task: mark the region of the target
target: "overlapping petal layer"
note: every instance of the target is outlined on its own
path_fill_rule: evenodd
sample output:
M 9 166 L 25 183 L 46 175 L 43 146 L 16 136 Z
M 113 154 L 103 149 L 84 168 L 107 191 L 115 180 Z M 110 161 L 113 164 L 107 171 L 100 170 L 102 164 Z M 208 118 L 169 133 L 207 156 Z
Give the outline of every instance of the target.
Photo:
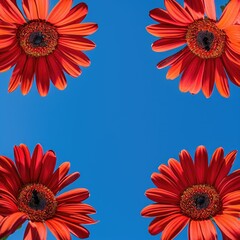
M 230 174 L 229 173 L 236 156 L 236 150 L 224 156 L 223 148 L 218 148 L 213 154 L 208 165 L 208 154 L 205 146 L 199 146 L 196 150 L 194 160 L 186 150 L 182 150 L 179 156 L 180 162 L 174 159 L 169 159 L 168 165 L 161 164 L 159 167 L 159 173 L 153 173 L 151 177 L 153 182 L 157 186 L 146 191 L 146 196 L 150 199 L 155 202 L 142 210 L 141 215 L 147 217 L 155 217 L 149 226 L 149 232 L 154 235 L 162 232 L 162 239 L 173 239 L 188 223 L 188 239 L 217 239 L 217 232 L 214 223 L 220 228 L 223 236 L 233 240 L 240 239 L 240 222 L 238 218 L 240 214 L 240 171 L 238 170 Z
M 87 238 L 90 232 L 81 224 L 92 224 L 96 222 L 88 215 L 95 213 L 95 209 L 89 205 L 82 202 L 89 197 L 89 193 L 87 189 L 83 188 L 74 189 L 56 196 L 57 193 L 73 182 L 80 176 L 78 172 L 67 175 L 70 168 L 70 163 L 66 162 L 54 171 L 56 161 L 56 157 L 54 152 L 50 150 L 44 153 L 41 145 L 37 144 L 31 157 L 31 155 L 26 145 L 22 144 L 19 146 L 14 146 L 15 165 L 11 159 L 0 155 L 0 170 L 1 174 L 0 191 L 0 216 L 2 216 L 0 220 L 0 238 L 11 234 L 28 219 L 29 221 L 24 234 L 24 239 L 36 239 L 47 240 L 47 226 L 57 239 L 71 239 L 70 234 L 72 234 L 79 238 Z
M 175 0 L 164 0 L 166 10 L 158 8 L 151 10 L 149 16 L 159 23 L 147 26 L 147 31 L 153 35 L 160 38 L 152 44 L 153 51 L 161 52 L 177 48 L 181 46 L 186 45 L 183 50 L 159 62 L 157 66 L 159 68 L 170 66 L 169 70 L 166 77 L 169 79 L 174 79 L 182 73 L 179 88 L 182 92 L 189 92 L 193 94 L 197 94 L 202 89 L 204 95 L 208 98 L 211 96 L 215 83 L 220 94 L 225 97 L 229 97 L 230 93 L 229 88 L 228 79 L 237 86 L 240 86 L 239 61 L 240 63 L 239 25 L 236 25 L 240 16 L 240 0 L 233 0 L 228 3 L 224 10 L 220 19 L 216 22 L 216 13 L 214 0 L 207 1 L 203 0 L 196 1 L 184 0 L 184 8 Z
M 95 44 L 90 40 L 85 38 L 95 32 L 98 27 L 96 23 L 81 23 L 88 13 L 88 6 L 84 3 L 80 3 L 72 8 L 72 1 L 69 0 L 65 1 L 60 0 L 48 15 L 49 7 L 49 0 L 35 0 L 37 1 L 22 0 L 24 15 L 20 11 L 15 1 L 9 0 L 0 0 L 0 20 L 0 31 L 1 35 L 0 40 L 0 71 L 6 71 L 15 65 L 9 84 L 8 91 L 13 92 L 20 84 L 22 93 L 25 95 L 30 91 L 35 76 L 37 88 L 41 96 L 46 96 L 49 90 L 50 80 L 58 89 L 62 90 L 66 88 L 67 84 L 63 71 L 74 77 L 79 76 L 82 72 L 79 66 L 87 67 L 90 65 L 90 61 L 82 51 L 86 51 L 95 48 Z

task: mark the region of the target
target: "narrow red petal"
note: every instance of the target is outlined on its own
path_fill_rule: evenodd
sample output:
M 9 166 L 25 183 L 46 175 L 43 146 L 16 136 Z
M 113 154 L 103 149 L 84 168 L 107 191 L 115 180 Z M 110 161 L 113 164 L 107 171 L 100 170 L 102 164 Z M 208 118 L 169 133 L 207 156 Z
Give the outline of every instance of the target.
M 209 18 L 215 20 L 216 20 L 216 16 L 215 1 L 213 0 L 204 0 L 204 2 L 206 14 L 208 17 Z
M 88 190 L 83 188 L 81 188 L 77 189 L 71 190 L 62 194 L 57 197 L 57 200 L 59 204 L 67 202 L 72 203 L 82 202 L 83 201 L 89 197 L 89 192 Z
M 32 158 L 31 159 L 30 172 L 30 176 L 31 182 L 35 182 L 37 181 L 41 170 L 42 164 L 43 153 L 43 149 L 41 145 L 39 144 L 37 144 L 33 152 Z
M 217 225 L 220 229 L 227 237 L 233 240 L 239 240 L 240 238 L 240 230 L 239 225 L 240 227 L 240 223 L 238 219 L 238 218 L 228 215 L 224 214 L 226 215 L 217 215 L 213 217 Z
M 69 231 L 66 225 L 63 223 L 54 219 L 49 219 L 45 221 L 45 223 L 54 236 L 59 240 L 71 240 L 70 232 Z
M 205 60 L 205 66 L 203 78 L 202 85 L 202 90 L 206 98 L 209 98 L 211 95 L 213 90 L 215 79 L 215 71 L 216 73 L 215 67 L 216 69 L 215 65 L 216 59 L 207 59 L 209 60 Z
M 48 69 L 48 65 L 46 59 L 46 57 L 38 57 L 36 61 L 36 82 L 39 94 L 42 96 L 46 96 L 48 94 L 50 83 L 50 78 Z
M 54 152 L 50 150 L 44 154 L 44 155 L 42 159 L 42 166 L 41 171 L 39 175 L 39 182 L 43 183 L 43 184 L 47 185 L 47 184 L 51 178 L 56 164 L 56 156 Z
M 186 10 L 192 15 L 193 19 L 198 20 L 196 19 L 200 19 L 204 17 L 204 5 L 203 0 L 196 1 L 188 0 L 184 0 L 184 5 Z
M 25 64 L 22 74 L 21 87 L 22 94 L 25 95 L 29 92 L 32 86 L 34 76 L 35 68 L 35 58 L 28 56 L 26 61 Z
M 70 10 L 68 14 L 62 20 L 55 24 L 58 26 L 61 26 L 73 24 L 80 23 L 86 16 L 88 12 L 88 8 L 86 4 L 84 3 L 80 3 L 78 4 Z
M 216 86 L 220 94 L 224 97 L 229 97 L 230 93 L 229 88 L 228 79 L 224 70 L 223 64 L 221 60 L 222 59 L 217 58 L 215 61 L 215 78 Z
M 196 149 L 195 156 L 195 171 L 197 179 L 198 184 L 202 184 L 206 183 L 208 172 L 208 156 L 206 148 L 204 146 L 200 146 Z
M 53 24 L 55 24 L 62 21 L 65 18 L 69 12 L 71 8 L 73 0 L 60 0 L 55 6 L 50 13 L 48 17 L 47 21 Z
M 179 155 L 181 165 L 185 174 L 185 177 L 188 181 L 190 186 L 196 184 L 196 176 L 195 169 L 192 158 L 191 157 L 187 150 L 182 150 Z
M 238 20 L 239 16 L 240 4 L 240 0 L 231 0 L 227 5 L 224 10 L 221 17 L 220 18 L 216 25 L 217 25 L 218 28 L 223 29 L 233 24 Z
M 32 222 L 30 220 L 26 228 L 24 235 L 24 240 L 45 240 L 47 237 L 47 233 L 46 228 L 44 224 L 45 223 L 39 222 Z
M 184 38 L 177 39 L 173 38 L 163 38 L 156 41 L 152 44 L 152 50 L 158 52 L 162 52 L 170 50 L 181 46 L 185 44 L 186 44 L 186 39 Z
M 165 5 L 168 12 L 170 16 L 178 22 L 184 23 L 186 25 L 193 22 L 193 19 L 189 13 L 179 4 L 174 0 L 165 0 Z
M 189 221 L 189 218 L 183 215 L 180 216 L 175 218 L 167 224 L 167 225 L 164 229 L 162 235 L 162 240 L 167 240 L 172 239 L 187 225 Z
M 6 217 L 1 221 L 0 226 L 1 224 L 0 231 L 0 238 L 4 237 L 11 234 L 17 230 L 27 219 L 27 215 L 25 213 L 21 212 L 16 212 Z

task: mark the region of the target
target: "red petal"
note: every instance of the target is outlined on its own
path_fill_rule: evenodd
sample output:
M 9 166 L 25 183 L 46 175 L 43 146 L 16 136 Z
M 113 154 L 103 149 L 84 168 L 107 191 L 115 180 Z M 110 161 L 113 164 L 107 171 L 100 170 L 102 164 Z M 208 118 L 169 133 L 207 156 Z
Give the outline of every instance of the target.
M 205 220 L 197 221 L 191 220 L 189 226 L 189 239 L 194 239 L 203 240 L 207 239 L 208 240 L 217 240 L 217 233 L 215 227 L 212 222 L 211 220 Z
M 240 238 L 240 227 L 239 229 L 240 224 L 239 220 L 235 217 L 228 215 L 224 214 L 226 215 L 217 215 L 213 217 L 215 222 L 223 233 L 229 238 L 233 240 L 239 240 Z
M 26 61 L 25 64 L 21 77 L 22 78 L 21 83 L 21 90 L 23 95 L 25 95 L 30 91 L 33 81 L 35 69 L 35 58 L 28 56 Z
M 146 28 L 149 33 L 157 37 L 175 38 L 183 38 L 186 36 L 187 28 L 173 26 L 172 28 L 169 24 L 152 24 L 154 25 L 150 25 Z
M 50 76 L 51 80 L 55 86 L 56 87 L 60 90 L 64 90 L 66 88 L 67 84 L 65 76 L 60 65 L 56 59 L 55 58 L 53 54 L 52 54 L 47 57 L 48 65 L 49 69 L 48 69 Z
M 206 148 L 204 146 L 200 146 L 196 149 L 195 156 L 195 171 L 197 179 L 198 184 L 202 184 L 206 183 L 208 172 L 208 156 Z
M 47 233 L 46 228 L 44 224 L 45 223 L 39 222 L 32 222 L 30 220 L 26 228 L 24 235 L 24 240 L 45 240 L 47 237 Z
M 16 165 L 19 173 L 24 184 L 30 182 L 30 170 L 31 158 L 30 153 L 26 145 L 22 144 L 19 146 L 15 146 L 14 149 L 14 153 Z
M 187 67 L 192 62 L 195 57 L 195 55 L 191 53 L 192 52 L 187 49 L 189 48 L 186 48 L 186 52 L 182 55 L 182 57 L 176 60 L 177 61 L 173 63 L 166 76 L 167 79 L 174 79 L 180 75 Z
M 39 94 L 42 96 L 46 96 L 48 94 L 50 82 L 50 78 L 48 69 L 48 65 L 46 59 L 46 57 L 38 57 L 36 61 L 36 82 Z
M 22 14 L 15 3 L 13 1 L 9 0 L 4 0 L 6 1 L 1 1 L 0 4 L 1 11 L 0 14 L 0 18 L 4 21 L 8 23 L 19 24 L 25 24 L 26 22 Z
M 164 59 L 157 64 L 157 68 L 160 69 L 170 65 L 174 65 L 174 63 L 178 62 L 182 59 L 183 59 L 185 55 L 189 52 L 188 47 L 183 48 L 181 51 L 180 51 L 175 54 L 172 55 Z
M 70 232 L 69 231 L 66 225 L 63 223 L 54 219 L 49 219 L 45 221 L 45 222 L 47 226 L 54 236 L 59 240 L 71 240 Z
M 176 184 L 169 180 L 170 179 L 162 174 L 154 173 L 153 173 L 151 177 L 151 178 L 153 182 L 158 188 L 162 188 L 166 190 L 171 191 L 177 194 L 180 194 L 180 191 L 176 185 Z
M 181 46 L 185 44 L 186 42 L 187 41 L 183 38 L 177 39 L 173 38 L 163 38 L 156 41 L 152 44 L 152 50 L 158 52 L 162 52 L 170 50 Z
M 165 4 L 167 11 L 168 11 L 170 16 L 178 22 L 182 23 L 183 24 L 188 25 L 193 22 L 193 20 L 190 14 L 179 4 L 174 0 L 165 0 Z
M 42 159 L 42 166 L 41 171 L 39 175 L 39 182 L 43 183 L 43 184 L 47 185 L 47 184 L 51 178 L 56 164 L 56 156 L 54 152 L 50 150 L 44 154 L 44 155 Z
M 58 203 L 59 204 L 67 202 L 68 203 L 76 203 L 81 202 L 89 197 L 89 192 L 88 190 L 83 188 L 81 188 L 77 189 L 71 190 L 60 195 L 56 198 Z
M 56 23 L 60 22 L 66 17 L 70 10 L 72 5 L 72 0 L 60 0 L 55 6 L 50 13 L 48 17 L 47 21 L 55 25 Z
M 186 24 L 178 22 L 177 23 L 174 19 L 173 20 L 170 16 L 168 12 L 164 10 L 159 8 L 156 8 L 152 10 L 149 13 L 150 17 L 157 21 L 161 23 L 164 23 L 172 25 L 171 27 L 173 27 L 177 25 L 178 26 L 186 26 Z
M 48 188 L 52 190 L 54 187 L 54 190 L 57 185 L 58 187 L 58 185 L 67 174 L 70 168 L 70 164 L 69 162 L 65 162 L 63 163 L 59 166 L 59 167 L 53 174 L 48 184 L 47 183 Z
M 164 229 L 162 235 L 162 240 L 167 240 L 172 239 L 187 225 L 189 221 L 189 218 L 183 215 L 180 216 L 175 218 L 167 224 L 167 225 Z
M 26 61 L 27 58 L 25 54 L 21 54 L 23 55 L 19 56 L 19 59 L 15 67 L 10 80 L 8 87 L 8 91 L 10 92 L 14 91 L 18 87 L 21 82 L 22 76 L 22 72 L 24 68 Z
M 22 2 L 24 12 L 29 20 L 40 19 L 45 20 L 47 16 L 48 12 L 48 0 L 36 0 L 32 1 L 24 0 Z
M 204 68 L 205 63 L 204 60 L 197 57 L 194 57 L 184 71 L 181 78 L 179 86 L 180 91 L 184 92 L 188 92 L 189 91 L 194 94 L 198 93 L 200 91 L 202 84 L 202 79 Z
M 213 0 L 204 0 L 206 15 L 209 16 L 207 17 L 211 19 L 216 20 L 216 16 L 215 1 Z
M 181 212 L 181 210 L 177 205 L 173 204 L 160 204 L 157 203 L 149 205 L 148 206 L 144 208 L 141 212 L 141 215 L 147 217 L 168 217 L 177 214 Z
M 70 12 L 66 15 L 67 16 L 55 25 L 60 26 L 61 26 L 73 24 L 80 23 L 86 16 L 88 12 L 88 8 L 86 4 L 84 3 L 80 3 L 70 10 Z
M 74 63 L 81 66 L 88 67 L 90 64 L 90 59 L 82 52 L 81 51 L 77 51 L 73 49 L 66 47 L 63 46 L 59 46 L 59 50 L 66 56 Z
M 221 182 L 228 174 L 231 168 L 236 157 L 237 151 L 231 151 L 230 153 L 225 156 L 225 160 L 223 166 L 216 179 L 216 183 L 215 181 L 216 186 L 221 183 Z
M 58 32 L 59 34 L 68 35 L 74 35 L 87 36 L 92 34 L 98 29 L 98 25 L 95 23 L 82 23 L 78 24 L 73 24 L 65 26 L 62 26 L 58 28 Z
M 186 10 L 188 10 L 188 12 L 192 15 L 193 19 L 198 20 L 196 19 L 200 19 L 204 17 L 204 7 L 203 0 L 196 1 L 188 0 L 184 0 L 184 5 Z
M 60 52 L 57 48 L 54 53 L 54 57 L 57 59 L 61 66 L 64 70 L 66 72 L 70 75 L 74 77 L 78 77 L 81 73 L 81 69 L 74 63 L 62 52 Z
M 217 59 L 207 59 L 209 60 L 205 60 L 205 66 L 203 78 L 202 85 L 202 90 L 205 96 L 205 97 L 209 98 L 211 95 L 213 90 L 215 79 L 215 60 Z
M 39 144 L 37 144 L 34 150 L 31 161 L 30 170 L 30 176 L 31 182 L 36 182 L 38 179 L 41 169 L 42 165 L 43 151 L 42 146 Z
M 152 189 L 148 189 L 145 194 L 147 197 L 153 201 L 164 204 L 170 203 L 173 204 L 178 204 L 179 202 L 179 196 L 175 193 L 168 191 L 164 189 L 154 188 L 150 188 Z
M 223 64 L 221 60 L 222 59 L 217 58 L 215 61 L 215 78 L 216 86 L 220 94 L 224 97 L 229 97 L 230 94 L 228 80 L 226 74 L 224 70 Z
M 235 85 L 240 86 L 240 73 L 239 69 L 240 65 L 233 62 L 228 59 L 224 53 L 222 56 L 222 58 L 224 65 L 226 71 L 229 77 L 229 78 Z
M 240 4 L 240 0 L 231 0 L 227 5 L 224 10 L 221 17 L 217 23 L 218 24 L 216 24 L 218 28 L 223 29 L 233 24 L 238 20 L 239 16 Z
M 79 178 L 80 176 L 79 172 L 74 172 L 76 173 L 73 173 L 63 178 L 61 182 L 59 184 L 52 188 L 53 193 L 55 193 L 55 194 L 60 191 L 65 187 L 67 186 Z
M 69 48 L 74 49 L 79 51 L 83 51 L 90 50 L 94 49 L 96 45 L 95 44 L 95 43 L 90 40 L 80 36 L 74 35 L 70 36 L 61 36 L 58 40 L 58 44 L 65 46 Z
M 27 219 L 27 215 L 25 213 L 21 212 L 16 212 L 4 218 L 1 222 L 0 234 L 0 238 L 4 237 L 5 236 L 9 235 L 16 231 Z
M 169 223 L 175 219 L 177 218 L 177 219 L 182 217 L 184 215 L 180 214 L 172 214 L 166 217 L 158 217 L 153 220 L 150 224 L 148 229 L 150 233 L 150 234 L 155 235 L 163 231 L 164 229 L 167 225 Z
M 218 175 L 222 168 L 224 164 L 224 153 L 223 148 L 219 147 L 221 148 L 217 148 L 214 153 L 213 153 L 208 172 L 212 174 L 208 174 L 208 178 L 207 182 L 210 184 L 214 185 L 215 182 Z
M 196 179 L 195 168 L 193 162 L 193 161 L 190 155 L 186 150 L 182 150 L 179 155 L 181 165 L 183 170 L 185 174 L 185 178 L 188 180 L 189 184 L 189 185 L 193 185 L 197 183 Z

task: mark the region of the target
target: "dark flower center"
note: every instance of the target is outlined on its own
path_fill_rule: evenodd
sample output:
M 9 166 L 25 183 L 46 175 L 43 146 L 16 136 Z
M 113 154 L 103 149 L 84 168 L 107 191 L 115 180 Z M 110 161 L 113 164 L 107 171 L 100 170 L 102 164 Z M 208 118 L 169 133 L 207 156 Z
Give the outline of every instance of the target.
M 44 209 L 46 205 L 46 199 L 41 195 L 42 194 L 38 192 L 38 191 L 34 189 L 32 192 L 32 196 L 29 202 L 29 207 L 35 210 L 44 210 Z
M 45 47 L 46 45 L 46 44 L 44 40 L 44 35 L 40 32 L 33 32 L 30 34 L 29 41 L 31 44 L 32 42 L 33 47 Z
M 27 55 L 33 56 L 36 57 L 45 56 L 50 54 L 55 50 L 58 43 L 58 38 L 59 36 L 55 26 L 43 20 L 32 20 L 23 25 L 19 26 L 17 34 L 18 40 L 21 47 Z
M 214 39 L 214 34 L 212 32 L 206 31 L 200 31 L 197 35 L 197 41 L 200 47 L 201 47 L 207 51 L 210 51 L 212 43 Z
M 50 189 L 49 189 L 45 186 L 41 184 L 34 183 L 25 186 L 20 190 L 18 198 L 18 209 L 22 212 L 26 213 L 31 221 L 43 221 L 45 220 L 53 217 L 56 211 L 57 206 L 57 202 L 55 198 L 55 196 Z
M 182 193 L 180 203 L 180 207 L 183 214 L 191 218 L 191 219 L 198 220 L 209 219 L 216 215 L 222 209 L 222 205 L 219 194 L 218 193 L 214 187 L 209 185 L 200 184 L 198 185 L 192 185 L 194 186 L 188 188 Z
M 204 194 L 197 194 L 193 196 L 193 199 L 195 203 L 196 208 L 199 209 L 206 209 L 208 206 L 210 202 L 208 196 L 209 195 L 202 193 Z
M 225 32 L 221 29 L 218 28 L 215 21 L 205 18 L 207 19 L 203 19 L 197 20 L 192 23 L 188 26 L 187 34 L 186 35 L 186 39 L 188 46 L 192 53 L 193 53 L 199 57 L 204 59 L 215 58 L 220 57 L 224 51 L 225 50 L 226 36 Z

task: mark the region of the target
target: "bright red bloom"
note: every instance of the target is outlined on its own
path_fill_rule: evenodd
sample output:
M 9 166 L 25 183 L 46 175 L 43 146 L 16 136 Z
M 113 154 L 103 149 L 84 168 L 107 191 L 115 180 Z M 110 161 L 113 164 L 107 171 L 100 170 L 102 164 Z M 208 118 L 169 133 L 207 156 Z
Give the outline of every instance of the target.
M 163 164 L 159 166 L 159 173 L 153 173 L 151 177 L 153 182 L 158 187 L 146 190 L 146 196 L 150 199 L 156 202 L 144 208 L 141 213 L 144 217 L 156 217 L 149 225 L 149 232 L 153 235 L 158 234 L 162 231 L 162 240 L 167 240 L 172 239 L 189 223 L 188 230 L 189 240 L 217 240 L 217 232 L 214 223 L 219 227 L 224 239 L 240 240 L 240 223 L 238 219 L 240 212 L 240 169 L 230 174 L 229 173 L 236 156 L 236 151 L 232 151 L 224 157 L 224 153 L 223 148 L 216 149 L 208 166 L 208 155 L 205 146 L 199 146 L 196 150 L 194 161 L 186 150 L 181 151 L 180 156 L 180 162 L 172 158 L 168 162 L 168 166 Z
M 62 90 L 66 88 L 67 84 L 63 70 L 73 77 L 78 77 L 81 73 L 79 66 L 88 67 L 90 64 L 90 60 L 82 51 L 94 49 L 95 45 L 91 40 L 84 38 L 95 32 L 98 27 L 96 23 L 79 23 L 86 17 L 88 10 L 87 5 L 83 3 L 78 4 L 71 9 L 73 0 L 60 0 L 48 16 L 49 0 L 38 0 L 32 1 L 26 0 L 22 0 L 22 4 L 26 19 L 20 11 L 15 1 L 11 0 L 0 0 L 0 19 L 3 19 L 0 23 L 0 71 L 6 71 L 15 65 L 9 84 L 8 91 L 12 93 L 21 83 L 21 92 L 25 95 L 30 91 L 35 74 L 36 78 L 36 84 L 40 95 L 46 96 L 49 90 L 50 80 L 58 89 Z
M 159 23 L 147 27 L 147 31 L 153 35 L 161 38 L 152 44 L 153 51 L 161 52 L 179 47 L 183 45 L 187 45 L 181 51 L 159 62 L 157 66 L 160 69 L 170 65 L 167 75 L 167 79 L 176 79 L 182 72 L 179 88 L 182 92 L 189 92 L 193 94 L 198 93 L 201 89 L 206 97 L 210 97 L 215 83 L 218 90 L 222 96 L 227 97 L 230 95 L 227 75 L 235 85 L 240 86 L 240 29 L 240 25 L 234 25 L 239 17 L 240 0 L 232 0 L 228 3 L 219 20 L 216 19 L 214 0 L 200 0 L 196 1 L 188 0 L 184 0 L 184 8 L 174 0 L 165 0 L 166 10 L 157 8 L 150 11 L 150 16 Z
M 1 176 L 0 189 L 0 215 L 4 217 L 0 224 L 0 238 L 11 234 L 26 221 L 29 221 L 24 234 L 24 239 L 46 240 L 47 236 L 47 231 L 46 227 L 48 227 L 55 237 L 60 240 L 65 239 L 71 239 L 70 233 L 80 238 L 87 238 L 90 232 L 81 224 L 92 224 L 96 222 L 87 215 L 95 213 L 95 209 L 89 205 L 81 202 L 89 197 L 89 193 L 87 189 L 82 188 L 74 189 L 56 196 L 57 193 L 77 179 L 81 175 L 77 172 L 67 175 L 71 164 L 68 162 L 63 163 L 58 169 L 54 171 L 56 161 L 56 157 L 54 152 L 50 150 L 44 154 L 41 145 L 37 144 L 31 157 L 30 153 L 26 145 L 22 144 L 19 146 L 15 146 L 14 151 L 16 166 L 12 160 L 4 156 L 0 156 L 0 172 Z

